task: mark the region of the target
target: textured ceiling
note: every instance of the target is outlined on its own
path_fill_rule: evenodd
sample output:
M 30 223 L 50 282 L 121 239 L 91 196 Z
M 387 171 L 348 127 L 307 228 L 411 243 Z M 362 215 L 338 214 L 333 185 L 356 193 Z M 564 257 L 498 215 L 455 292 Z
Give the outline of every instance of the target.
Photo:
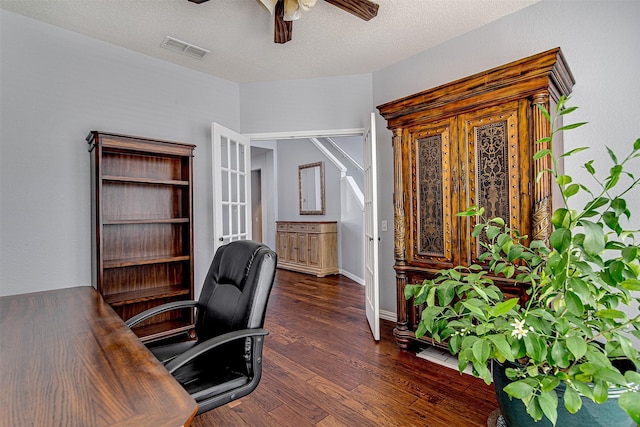
M 367 73 L 378 70 L 535 3 L 541 0 L 373 0 L 380 5 L 378 16 L 367 22 L 321 0 L 299 20 L 293 23 L 293 40 L 283 45 L 273 43 L 273 19 L 257 0 L 212 0 L 199 5 L 183 0 L 0 0 L 1 8 L 145 54 L 235 82 L 269 81 Z M 210 50 L 211 54 L 200 60 L 163 49 L 159 46 L 167 35 Z

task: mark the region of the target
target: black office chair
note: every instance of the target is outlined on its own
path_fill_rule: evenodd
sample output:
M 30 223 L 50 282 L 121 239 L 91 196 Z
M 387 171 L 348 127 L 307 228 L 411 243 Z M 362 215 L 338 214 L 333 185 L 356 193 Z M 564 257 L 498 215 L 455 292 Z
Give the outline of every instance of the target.
M 179 301 L 161 305 L 134 316 L 125 323 L 131 327 L 159 313 L 186 307 L 196 307 L 195 329 L 198 340 L 149 347 L 152 352 L 198 403 L 198 414 L 208 411 L 251 393 L 257 386 L 261 378 L 263 337 L 269 333 L 263 329 L 266 307 L 274 280 L 277 254 L 261 243 L 246 240 L 233 242 L 218 248 L 207 275 L 198 301 Z

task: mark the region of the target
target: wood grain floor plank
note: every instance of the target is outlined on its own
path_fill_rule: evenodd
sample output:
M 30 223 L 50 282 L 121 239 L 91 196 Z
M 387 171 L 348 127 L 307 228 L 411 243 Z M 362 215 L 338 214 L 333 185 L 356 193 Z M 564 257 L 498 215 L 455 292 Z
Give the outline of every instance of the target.
M 195 417 L 193 427 L 216 426 L 242 427 L 247 426 L 290 426 L 294 427 L 381 426 L 484 427 L 490 414 L 497 406 L 493 389 L 480 380 L 416 357 L 415 351 L 404 351 L 398 348 L 392 333 L 394 323 L 381 320 L 381 341 L 373 342 L 364 313 L 364 287 L 343 276 L 337 275 L 320 278 L 278 269 L 265 320 L 265 328 L 271 332 L 265 340 L 263 377 L 258 389 L 251 394 L 230 404 Z

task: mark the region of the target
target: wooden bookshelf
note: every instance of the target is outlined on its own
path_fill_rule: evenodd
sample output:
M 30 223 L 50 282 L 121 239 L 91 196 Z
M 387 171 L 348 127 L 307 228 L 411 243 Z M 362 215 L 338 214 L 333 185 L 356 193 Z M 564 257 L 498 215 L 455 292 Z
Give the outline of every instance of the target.
M 145 310 L 167 302 L 194 298 L 193 273 L 193 179 L 192 164 L 195 145 L 93 131 L 86 138 L 91 156 L 93 239 L 93 284 L 107 302 L 125 320 Z M 193 309 L 184 309 L 174 312 L 161 314 L 140 324 L 134 331 L 144 341 L 158 339 L 189 330 L 193 327 Z

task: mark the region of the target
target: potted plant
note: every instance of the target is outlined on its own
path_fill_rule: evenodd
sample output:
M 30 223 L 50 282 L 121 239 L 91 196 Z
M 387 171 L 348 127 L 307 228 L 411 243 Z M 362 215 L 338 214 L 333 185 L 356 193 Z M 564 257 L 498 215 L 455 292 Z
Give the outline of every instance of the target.
M 640 180 L 630 171 L 639 171 L 638 164 L 631 165 L 640 155 L 640 139 L 636 140 L 629 154 L 621 160 L 607 147 L 613 165 L 604 178 L 598 178 L 592 160 L 584 165 L 596 184 L 591 188 L 560 171 L 553 149 L 554 136 L 560 131 L 576 128 L 586 123 L 578 123 L 557 128 L 556 119 L 573 111 L 578 107 L 565 108 L 566 100 L 563 96 L 558 102 L 555 119 L 542 107 L 542 112 L 552 124 L 550 137 L 541 139 L 550 148 L 537 151 L 533 159 L 552 156 L 552 169 L 541 172 L 551 174 L 558 186 L 564 207 L 554 210 L 551 220 L 553 229 L 548 242 L 531 241 L 506 225 L 501 218 L 483 219 L 484 208 L 475 206 L 457 215 L 477 218 L 472 234 L 484 248 L 480 259 L 485 265 L 460 266 L 442 271 L 434 278 L 419 284 L 406 286 L 405 296 L 424 308 L 415 336 L 427 335 L 437 342 L 446 342 L 450 352 L 458 356 L 460 373 L 471 363 L 474 373 L 488 384 L 495 380 L 497 393 L 507 393 L 500 403 L 513 399 L 528 414 L 527 421 L 547 420 L 556 426 L 559 413 L 577 414 L 585 402 L 605 403 L 613 387 L 618 389 L 619 398 L 615 408 L 630 422 L 640 423 L 640 359 L 630 335 L 640 339 L 640 314 L 636 305 L 640 300 L 640 244 L 636 239 L 640 231 L 626 229 L 631 213 L 625 201 L 637 187 Z M 504 277 L 528 288 L 526 300 L 506 299 L 487 273 L 487 269 L 495 276 Z M 589 201 L 580 209 L 572 207 L 577 193 L 588 194 Z M 559 157 L 569 157 L 587 148 L 581 146 Z M 620 368 L 619 360 L 630 362 L 630 367 Z M 493 375 L 488 364 L 494 360 L 494 370 Z

